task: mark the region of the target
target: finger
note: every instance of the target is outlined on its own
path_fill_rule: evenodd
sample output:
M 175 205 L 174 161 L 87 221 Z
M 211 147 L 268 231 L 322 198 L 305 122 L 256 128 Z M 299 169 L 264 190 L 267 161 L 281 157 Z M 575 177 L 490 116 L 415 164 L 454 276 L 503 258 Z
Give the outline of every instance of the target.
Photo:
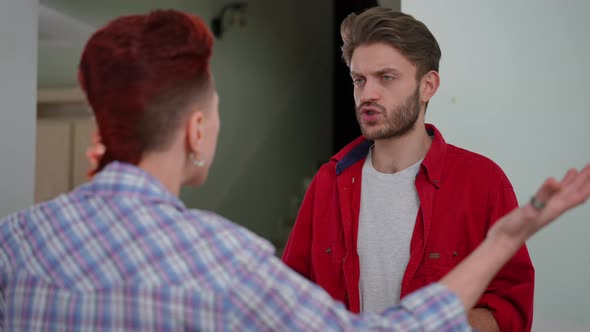
M 586 180 L 583 181 L 587 181 L 590 176 L 590 163 L 589 163 L 579 172 L 581 177 L 582 177 Z
M 575 196 L 579 195 L 584 192 L 587 185 L 590 180 L 590 163 L 580 171 L 576 175 L 570 182 L 567 186 L 567 192 Z
M 590 195 L 590 166 L 588 165 L 583 169 L 574 175 L 570 175 L 571 177 L 567 186 L 563 186 L 561 191 L 554 200 L 555 202 L 555 209 L 558 214 L 560 214 L 581 204 L 587 200 Z
M 574 181 L 578 172 L 576 169 L 573 168 L 568 170 L 561 181 L 561 183 L 563 186 L 567 186 L 568 185 Z
M 590 195 L 590 164 L 588 164 L 585 168 L 581 170 L 579 175 L 580 179 L 580 184 L 578 188 L 576 188 L 577 190 L 581 195 L 584 201 L 586 201 Z
M 561 184 L 558 181 L 551 177 L 546 180 L 543 184 L 537 191 L 533 197 L 532 204 L 535 209 L 540 210 L 561 188 Z M 536 201 L 538 205 L 533 202 Z

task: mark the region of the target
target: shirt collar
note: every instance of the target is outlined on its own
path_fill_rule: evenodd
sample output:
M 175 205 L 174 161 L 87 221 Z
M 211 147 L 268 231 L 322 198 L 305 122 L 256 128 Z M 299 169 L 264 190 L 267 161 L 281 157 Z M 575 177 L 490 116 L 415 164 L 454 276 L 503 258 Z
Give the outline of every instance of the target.
M 138 196 L 145 200 L 159 202 L 169 203 L 179 209 L 185 209 L 185 206 L 180 199 L 169 192 L 159 180 L 139 167 L 130 164 L 115 161 L 108 164 L 103 170 L 96 174 L 93 180 L 79 189 L 95 195 L 112 197 L 116 195 L 131 196 Z
M 441 186 L 445 158 L 448 146 L 442 135 L 434 125 L 426 124 L 425 126 L 428 133 L 433 139 L 432 143 L 422 163 L 426 171 L 425 174 L 430 182 L 437 187 Z
M 434 125 L 430 124 L 425 124 L 425 128 L 428 133 L 433 139 L 432 143 L 422 163 L 427 177 L 430 182 L 437 187 L 440 187 L 442 175 L 447 147 L 447 144 L 442 135 Z M 336 161 L 336 172 L 338 176 L 346 169 L 355 163 L 365 159 L 368 152 L 373 144 L 373 141 L 367 140 L 361 136 L 345 147 L 339 153 L 332 157 L 332 160 Z

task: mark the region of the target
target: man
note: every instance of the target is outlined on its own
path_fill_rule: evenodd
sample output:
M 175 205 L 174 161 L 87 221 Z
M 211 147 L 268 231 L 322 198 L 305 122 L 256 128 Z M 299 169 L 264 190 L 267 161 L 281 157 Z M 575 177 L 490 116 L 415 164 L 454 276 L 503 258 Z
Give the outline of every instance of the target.
M 446 143 L 438 129 L 424 121 L 427 106 L 440 84 L 438 69 L 441 52 L 434 37 L 423 23 L 408 15 L 377 6 L 357 15 L 353 13 L 343 21 L 341 27 L 343 57 L 349 67 L 353 83 L 357 119 L 363 135 L 345 147 L 320 169 L 310 185 L 283 255 L 283 261 L 302 275 L 320 285 L 354 312 L 364 311 L 377 312 L 397 303 L 410 292 L 439 279 L 455 266 L 482 241 L 495 220 L 518 205 L 511 184 L 501 169 L 489 159 Z M 534 272 L 527 250 L 524 245 L 498 274 L 469 315 L 471 325 L 482 331 L 529 331 L 532 323 Z

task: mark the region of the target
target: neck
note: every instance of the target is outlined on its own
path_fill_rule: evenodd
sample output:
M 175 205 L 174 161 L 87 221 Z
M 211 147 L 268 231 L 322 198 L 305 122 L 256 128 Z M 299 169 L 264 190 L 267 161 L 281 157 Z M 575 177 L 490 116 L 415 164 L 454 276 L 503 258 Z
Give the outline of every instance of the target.
M 183 158 L 179 158 L 174 156 L 167 156 L 171 152 L 165 153 L 151 153 L 143 157 L 138 166 L 160 181 L 168 191 L 178 198 L 183 181 L 183 177 L 184 171 L 182 163 Z
M 432 141 L 425 129 L 423 121 L 417 120 L 415 128 L 404 135 L 399 137 L 394 137 L 375 141 L 374 147 L 372 151 L 372 159 L 373 167 L 378 171 L 382 173 L 396 173 L 409 167 L 425 157 L 430 147 Z

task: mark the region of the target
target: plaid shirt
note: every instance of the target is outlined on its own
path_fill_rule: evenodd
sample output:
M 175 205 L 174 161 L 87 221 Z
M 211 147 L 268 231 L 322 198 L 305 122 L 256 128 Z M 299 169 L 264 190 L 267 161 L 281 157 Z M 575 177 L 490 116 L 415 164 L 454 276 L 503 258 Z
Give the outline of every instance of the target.
M 271 245 L 248 231 L 213 213 L 188 209 L 153 177 L 135 166 L 113 162 L 93 180 L 70 193 L 12 215 L 0 221 L 0 330 L 47 330 L 56 331 L 77 330 L 160 331 L 183 330 L 226 331 L 330 331 L 353 330 L 442 331 L 470 331 L 463 308 L 456 296 L 438 283 L 405 298 L 398 307 L 389 309 L 380 316 L 368 313 L 353 315 L 323 291 L 283 265 L 275 256 Z

